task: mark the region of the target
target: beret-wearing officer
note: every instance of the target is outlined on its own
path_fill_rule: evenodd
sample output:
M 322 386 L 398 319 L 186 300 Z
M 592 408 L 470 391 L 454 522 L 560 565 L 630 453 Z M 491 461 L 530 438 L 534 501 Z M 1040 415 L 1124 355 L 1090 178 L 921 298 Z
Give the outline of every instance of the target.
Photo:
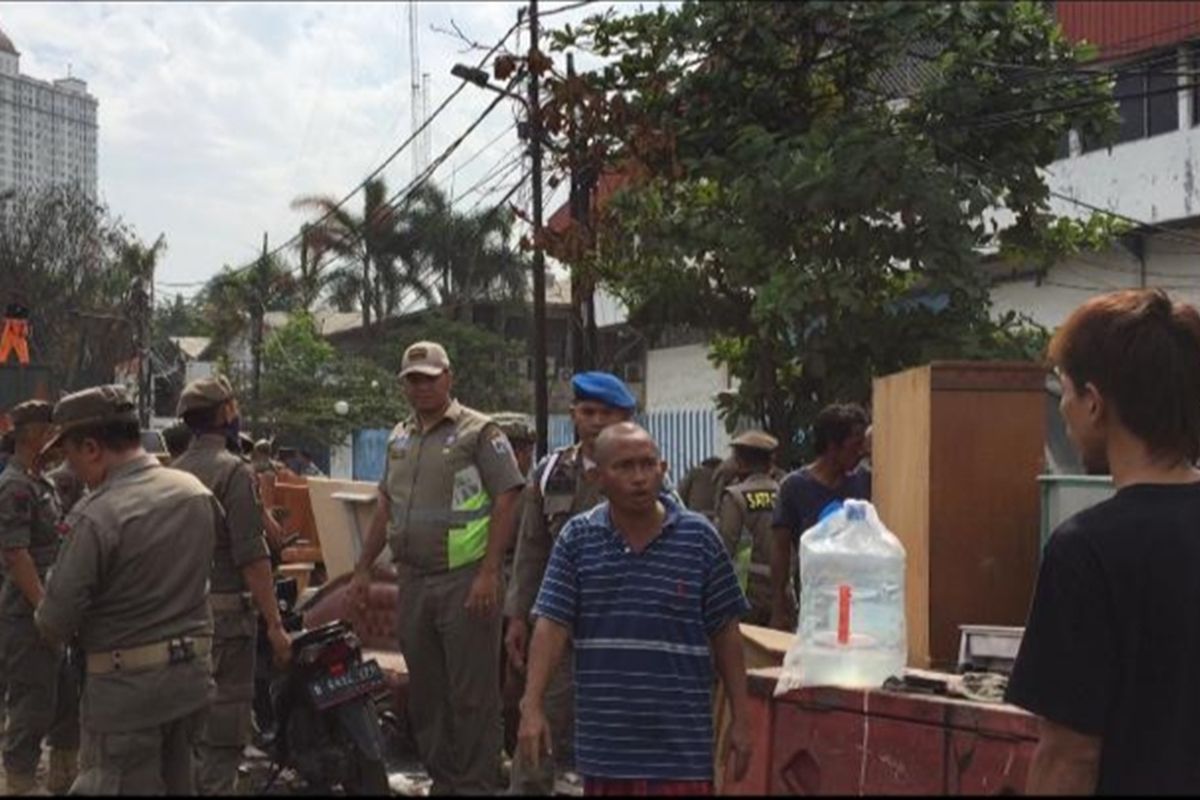
M 506 647 L 512 668 L 523 673 L 529 630 L 529 615 L 543 578 L 555 539 L 570 518 L 596 506 L 603 498 L 597 485 L 588 479 L 587 473 L 594 465 L 592 454 L 596 438 L 606 426 L 631 419 L 636 408 L 636 398 L 619 378 L 607 372 L 581 372 L 572 378 L 574 401 L 570 410 L 579 442 L 555 451 L 537 466 L 522 499 L 522 511 L 512 578 L 506 600 L 505 613 L 507 620 Z M 555 771 L 570 766 L 573 750 L 574 680 L 571 656 L 565 656 L 548 684 L 544 705 L 555 740 L 553 752 L 534 768 L 517 755 L 511 774 L 511 791 L 520 794 L 553 795 Z

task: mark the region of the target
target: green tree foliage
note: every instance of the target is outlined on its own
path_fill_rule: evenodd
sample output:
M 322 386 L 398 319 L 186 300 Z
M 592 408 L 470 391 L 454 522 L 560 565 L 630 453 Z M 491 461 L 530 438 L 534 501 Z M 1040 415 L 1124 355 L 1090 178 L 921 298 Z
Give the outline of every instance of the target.
M 529 263 L 510 244 L 514 220 L 513 214 L 506 209 L 496 208 L 470 213 L 457 212 L 440 189 L 430 183 L 416 192 L 401 210 L 407 225 L 413 233 L 414 257 L 436 287 L 436 298 L 442 306 L 450 309 L 475 301 L 524 298 L 529 276 Z
M 264 416 L 262 423 L 278 441 L 294 440 L 330 444 L 339 443 L 356 428 L 392 427 L 406 412 L 394 374 L 365 359 L 340 358 L 333 347 L 319 335 L 313 319 L 307 312 L 298 312 L 281 328 L 273 332 L 264 343 L 262 393 Z M 335 406 L 338 401 L 346 402 L 350 411 L 344 416 L 336 413 Z
M 415 341 L 433 340 L 445 345 L 454 367 L 454 396 L 467 405 L 489 411 L 526 407 L 529 401 L 508 362 L 522 360 L 523 347 L 471 325 L 450 320 L 434 311 L 405 321 L 358 355 L 340 353 L 320 335 L 310 313 L 297 312 L 288 323 L 268 336 L 263 350 L 262 417 L 260 434 L 268 433 L 280 441 L 339 443 L 354 430 L 362 428 L 390 428 L 410 413 L 396 374 L 404 348 Z M 335 403 L 345 400 L 350 410 L 346 416 L 336 414 Z M 240 396 L 248 396 L 249 385 L 237 385 Z
M 156 335 L 162 338 L 192 336 L 211 336 L 212 328 L 200 304 L 185 298 L 182 294 L 177 293 L 160 301 L 155 310 L 155 321 L 154 326 Z
M 73 187 L 54 186 L 18 191 L 0 201 L 0 306 L 19 301 L 31 309 L 31 360 L 50 369 L 57 387 L 67 391 L 114 380 L 113 366 L 137 354 L 138 317 L 132 311 L 142 307 L 154 263 L 165 247 L 162 238 L 146 247 L 127 225 Z
M 363 347 L 362 356 L 385 369 L 392 375 L 391 384 L 399 392 L 400 388 L 394 376 L 399 366 L 403 352 L 408 346 L 418 341 L 434 341 L 444 345 L 453 366 L 454 378 L 454 394 L 462 403 L 483 411 L 513 410 L 530 407 L 532 401 L 513 366 L 523 364 L 527 353 L 524 343 L 513 341 L 471 324 L 450 319 L 434 309 L 391 323 L 386 336 Z
M 289 267 L 277 256 L 270 256 L 238 269 L 225 266 L 222 271 L 212 278 L 196 298 L 196 303 L 203 311 L 209 334 L 220 348 L 224 349 L 240 335 L 248 333 L 257 312 L 290 311 L 298 308 L 299 286 Z
M 311 211 L 320 218 L 306 228 L 307 254 L 313 265 L 306 282 L 310 284 L 315 280 L 310 274 L 321 271 L 315 266 L 328 257 L 340 259 L 340 266 L 331 266 L 324 279 L 337 306 L 347 311 L 352 304 L 362 309 L 364 327 L 392 315 L 408 295 L 429 298 L 430 293 L 419 274 L 413 254 L 413 233 L 405 223 L 401 211 L 388 201 L 388 191 L 382 178 L 367 182 L 363 192 L 363 212 L 360 217 L 338 205 L 338 199 L 328 196 L 306 196 L 298 198 L 292 203 L 293 208 Z
M 1103 241 L 1114 231 L 1108 219 L 1088 224 L 1057 220 L 1048 211 L 1048 190 L 1040 169 L 1054 160 L 1058 143 L 1072 125 L 1093 138 L 1113 132 L 1112 82 L 1071 72 L 1089 53 L 1069 43 L 1039 2 L 685 2 L 679 9 L 597 17 L 555 33 L 555 48 L 582 47 L 610 60 L 608 66 L 570 81 L 552 71 L 548 76 L 547 127 L 562 138 L 572 117 L 586 143 L 587 168 L 622 171 L 628 182 L 600 221 L 596 245 L 584 253 L 562 248 L 630 305 L 637 326 L 692 325 L 714 333 L 713 361 L 728 365 L 741 387 L 721 407 L 731 425 L 738 416 L 758 420 L 789 443 L 823 405 L 834 400 L 868 400 L 872 377 L 938 358 L 1035 356 L 1043 335 L 1017 316 L 989 317 L 988 280 L 980 253 L 991 251 L 1043 268 L 1062 254 Z M 1011 222 L 997 226 L 988 212 L 1001 205 Z

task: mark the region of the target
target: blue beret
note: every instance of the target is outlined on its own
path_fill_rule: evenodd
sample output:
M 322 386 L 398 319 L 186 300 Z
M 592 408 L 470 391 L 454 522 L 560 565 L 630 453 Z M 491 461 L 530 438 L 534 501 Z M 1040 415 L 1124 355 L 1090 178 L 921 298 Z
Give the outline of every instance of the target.
M 605 372 L 586 372 L 576 374 L 571 381 L 576 401 L 588 400 L 600 402 L 617 409 L 632 410 L 636 408 L 636 399 L 625 384 L 613 374 Z

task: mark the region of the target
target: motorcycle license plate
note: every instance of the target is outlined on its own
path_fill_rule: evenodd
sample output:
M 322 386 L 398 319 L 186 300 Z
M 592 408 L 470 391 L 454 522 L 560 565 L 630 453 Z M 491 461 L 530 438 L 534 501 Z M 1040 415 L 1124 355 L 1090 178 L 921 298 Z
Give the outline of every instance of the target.
M 309 682 L 307 686 L 308 693 L 318 709 L 323 710 L 358 697 L 375 693 L 385 687 L 385 679 L 381 669 L 376 661 L 370 660 L 353 665 L 340 675 L 326 675 Z

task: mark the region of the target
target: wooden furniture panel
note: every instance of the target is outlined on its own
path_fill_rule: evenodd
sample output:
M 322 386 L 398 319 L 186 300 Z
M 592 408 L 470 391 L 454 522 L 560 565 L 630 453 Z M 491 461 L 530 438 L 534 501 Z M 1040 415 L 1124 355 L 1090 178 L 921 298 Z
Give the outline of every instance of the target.
M 773 716 L 775 725 L 774 736 L 770 739 L 772 772 L 770 790 L 771 795 L 858 795 L 863 769 L 862 744 L 864 717 L 858 713 L 836 710 L 822 710 L 787 702 L 776 702 Z
M 929 611 L 930 650 L 935 668 L 954 669 L 960 647 L 960 624 L 1024 625 L 1033 592 L 1039 560 L 1040 518 L 1040 487 L 1037 481 L 1044 458 L 1044 394 L 1040 380 L 1031 392 L 997 389 L 933 391 L 930 490 L 930 562 L 939 568 L 931 587 Z
M 928 667 L 915 655 L 929 652 L 928 627 L 917 622 L 924 617 L 930 601 L 929 568 L 929 496 L 931 400 L 928 368 L 904 372 L 876 382 L 873 394 L 872 500 L 885 524 L 902 542 L 906 550 L 906 615 L 910 665 Z
M 966 731 L 950 731 L 947 769 L 947 790 L 949 794 L 978 796 L 982 795 L 1023 794 L 1030 764 L 1036 747 L 1036 740 L 1004 738 Z
M 755 759 L 744 781 L 734 782 L 726 763 L 725 793 L 787 795 L 1022 794 L 1038 733 L 1037 718 L 1013 706 L 972 702 L 958 698 L 877 690 L 867 691 L 820 687 L 793 691 L 777 698 L 773 693 L 781 668 L 750 670 L 748 677 Z M 766 753 L 768 776 L 764 784 L 758 752 Z
M 1038 565 L 1039 493 L 1037 477 L 1042 470 L 1045 435 L 1044 369 L 1034 363 L 938 362 L 874 381 L 873 499 L 885 524 L 901 539 L 907 551 L 906 600 L 910 667 L 951 669 L 956 666 L 960 624 L 1024 625 Z

